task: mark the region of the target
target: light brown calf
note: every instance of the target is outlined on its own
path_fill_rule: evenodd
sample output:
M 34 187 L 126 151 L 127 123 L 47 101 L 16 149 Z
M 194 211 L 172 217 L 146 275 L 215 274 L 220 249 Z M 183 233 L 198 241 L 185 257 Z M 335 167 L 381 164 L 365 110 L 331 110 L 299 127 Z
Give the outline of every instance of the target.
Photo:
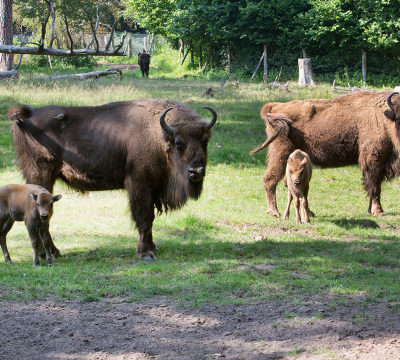
M 288 204 L 284 215 L 285 219 L 289 218 L 290 205 L 293 197 L 296 213 L 296 223 L 301 225 L 301 222 L 309 223 L 309 214 L 313 216 L 313 214 L 308 207 L 308 198 L 309 184 L 312 174 L 312 164 L 307 154 L 298 149 L 297 148 L 289 157 L 287 161 L 286 172 L 284 183 L 288 188 Z M 301 218 L 300 215 L 300 201 L 301 203 Z
M 28 231 L 33 250 L 33 265 L 36 266 L 40 265 L 38 254 L 38 245 L 42 240 L 46 254 L 46 260 L 48 265 L 52 265 L 52 258 L 51 254 L 55 249 L 50 248 L 52 243 L 50 240 L 49 225 L 50 219 L 53 213 L 53 203 L 61 198 L 62 194 L 54 196 L 44 188 L 40 186 L 28 184 L 24 185 L 11 184 L 0 187 L 0 244 L 6 261 L 12 262 L 6 244 L 6 236 L 12 227 L 15 221 L 24 221 Z

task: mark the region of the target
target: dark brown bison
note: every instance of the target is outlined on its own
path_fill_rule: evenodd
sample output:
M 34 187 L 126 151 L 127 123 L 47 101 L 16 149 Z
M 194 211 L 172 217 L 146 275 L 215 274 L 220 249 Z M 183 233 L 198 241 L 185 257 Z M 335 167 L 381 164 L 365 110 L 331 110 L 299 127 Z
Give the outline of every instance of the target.
M 52 266 L 51 245 L 51 239 L 49 231 L 49 224 L 53 211 L 53 203 L 59 200 L 63 196 L 59 195 L 54 196 L 42 187 L 35 185 L 25 185 L 11 184 L 0 187 L 0 243 L 3 253 L 6 262 L 12 262 L 6 244 L 6 236 L 11 229 L 15 221 L 24 221 L 30 238 L 33 251 L 33 265 L 36 266 L 40 265 L 38 254 L 38 247 L 42 241 L 46 255 L 47 264 Z
M 150 59 L 151 55 L 143 49 L 143 51 L 141 54 L 139 51 L 138 56 L 138 63 L 143 77 L 146 75 L 147 78 L 149 75 L 149 69 Z
M 9 119 L 14 121 L 12 129 L 18 164 L 27 183 L 42 185 L 51 192 L 56 179 L 61 179 L 69 186 L 81 192 L 120 189 L 125 188 L 128 192 L 132 217 L 138 229 L 137 253 L 143 260 L 150 260 L 155 258 L 153 251 L 156 247 L 152 237 L 152 227 L 155 208 L 160 212 L 179 208 L 184 205 L 188 198 L 197 199 L 201 194 L 207 161 L 207 144 L 217 117 L 216 112 L 207 106 L 213 117 L 208 123 L 184 105 L 176 102 L 152 100 L 135 100 L 90 107 L 73 107 L 51 106 L 32 108 L 26 106 L 9 109 Z
M 336 167 L 359 164 L 363 175 L 363 185 L 370 198 L 368 212 L 375 216 L 384 214 L 380 201 L 381 187 L 382 180 L 389 180 L 399 175 L 400 171 L 400 103 L 398 93 L 386 91 L 377 92 L 358 92 L 338 97 L 332 101 L 323 99 L 307 100 L 297 100 L 286 103 L 266 103 L 261 110 L 261 116 L 265 122 L 268 139 L 262 146 L 251 151 L 252 155 L 268 146 L 268 164 L 264 179 L 268 209 L 268 213 L 274 216 L 279 216 L 276 201 L 276 186 L 285 174 L 286 161 L 290 153 L 296 149 L 300 149 L 308 154 L 313 164 L 323 167 Z

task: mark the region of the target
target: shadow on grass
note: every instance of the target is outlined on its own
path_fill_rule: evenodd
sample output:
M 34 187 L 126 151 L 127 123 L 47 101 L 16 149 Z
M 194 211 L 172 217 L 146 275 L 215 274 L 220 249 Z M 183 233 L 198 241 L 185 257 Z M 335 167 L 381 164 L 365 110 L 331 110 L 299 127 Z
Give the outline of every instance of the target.
M 55 266 L 35 268 L 30 265 L 30 260 L 10 265 L 0 262 L 0 281 L 6 288 L 20 296 L 21 292 L 29 299 L 33 289 L 39 298 L 51 294 L 61 297 L 82 297 L 129 296 L 135 301 L 158 295 L 166 295 L 192 301 L 196 298 L 196 303 L 234 301 L 237 293 L 242 298 L 249 298 L 282 295 L 287 298 L 291 294 L 331 292 L 337 294 L 366 293 L 389 300 L 400 295 L 397 266 L 400 249 L 399 238 L 394 236 L 392 242 L 363 239 L 347 241 L 333 241 L 323 237 L 307 236 L 294 233 L 273 235 L 257 241 L 250 231 L 239 233 L 231 228 L 189 216 L 182 219 L 178 226 L 155 231 L 155 243 L 161 248 L 156 253 L 157 261 L 147 262 L 140 260 L 135 253 L 136 242 L 130 237 L 86 236 L 87 242 L 94 245 L 88 250 L 87 244 L 69 251 L 63 249 L 63 242 L 69 243 L 70 239 L 61 237 L 57 245 L 65 256 L 57 261 Z
M 376 221 L 368 219 L 345 219 L 344 218 L 340 219 L 328 220 L 330 221 L 336 225 L 339 226 L 348 230 L 356 228 L 364 228 L 377 229 L 380 227 Z

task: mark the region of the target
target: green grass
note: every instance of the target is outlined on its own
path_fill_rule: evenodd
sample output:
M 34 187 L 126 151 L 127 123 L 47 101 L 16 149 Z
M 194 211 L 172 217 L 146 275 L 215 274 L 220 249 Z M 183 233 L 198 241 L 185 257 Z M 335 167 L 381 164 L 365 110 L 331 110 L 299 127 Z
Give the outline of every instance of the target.
M 122 296 L 131 301 L 141 301 L 147 297 L 161 295 L 173 298 L 183 305 L 197 306 L 206 303 L 241 303 L 266 298 L 289 299 L 312 295 L 363 299 L 363 301 L 389 301 L 397 303 L 400 295 L 399 252 L 399 183 L 397 179 L 383 186 L 382 203 L 388 216 L 377 218 L 367 215 L 368 198 L 362 189 L 360 168 L 314 169 L 309 198 L 310 206 L 317 216 L 311 219 L 311 224 L 296 226 L 293 211 L 288 221 L 267 216 L 262 177 L 265 170 L 265 151 L 250 157 L 249 151 L 263 142 L 266 136 L 263 122 L 258 115 L 264 102 L 323 97 L 333 98 L 338 94 L 331 92 L 330 85 L 320 85 L 314 88 L 299 89 L 294 82 L 290 84 L 291 94 L 266 90 L 261 83 L 241 82 L 239 88 L 221 87 L 218 80 L 195 80 L 167 78 L 150 73 L 150 79 L 144 79 L 136 73 L 124 75 L 122 82 L 110 77 L 94 81 L 34 81 L 35 74 L 25 74 L 22 67 L 20 82 L 0 82 L 0 185 L 23 182 L 17 168 L 6 114 L 9 107 L 19 104 L 38 106 L 53 104 L 68 105 L 94 105 L 137 98 L 174 99 L 185 103 L 205 117 L 210 115 L 202 106 L 211 106 L 217 111 L 219 122 L 214 128 L 209 147 L 209 164 L 203 193 L 199 201 L 189 201 L 182 210 L 157 217 L 154 224 L 154 239 L 160 249 L 157 253 L 158 260 L 150 263 L 139 260 L 135 253 L 137 233 L 130 219 L 126 193 L 122 191 L 77 194 L 58 182 L 54 193 L 63 193 L 62 201 L 56 203 L 51 225 L 51 231 L 55 242 L 65 256 L 57 260 L 54 267 L 33 267 L 30 243 L 23 223 L 16 223 L 8 235 L 8 246 L 14 264 L 7 264 L 0 260 L 0 300 L 55 297 L 64 298 L 78 297 L 84 301 L 94 301 L 107 296 Z M 286 190 L 281 182 L 277 191 L 278 207 L 282 213 L 286 203 Z M 214 98 L 209 99 L 202 96 L 207 86 L 214 88 Z

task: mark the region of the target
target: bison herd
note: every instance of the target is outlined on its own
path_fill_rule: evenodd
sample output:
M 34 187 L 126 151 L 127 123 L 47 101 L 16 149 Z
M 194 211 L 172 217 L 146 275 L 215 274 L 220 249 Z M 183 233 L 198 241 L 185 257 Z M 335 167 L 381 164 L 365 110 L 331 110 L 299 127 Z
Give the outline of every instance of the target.
M 51 195 L 55 181 L 59 178 L 70 187 L 81 192 L 126 189 L 129 199 L 132 218 L 138 230 L 137 253 L 143 261 L 156 259 L 154 252 L 157 248 L 153 240 L 152 229 L 155 213 L 177 209 L 183 206 L 189 198 L 197 199 L 201 195 L 207 164 L 207 145 L 218 116 L 211 107 L 203 107 L 211 113 L 211 119 L 207 122 L 195 112 L 179 102 L 142 99 L 111 103 L 101 106 L 79 107 L 48 106 L 36 108 L 25 106 L 9 109 L 8 116 L 13 123 L 11 129 L 17 157 L 17 162 L 28 185 L 8 185 L 0 188 L 0 243 L 6 261 L 11 261 L 6 244 L 6 235 L 15 221 L 25 221 L 33 248 L 33 265 L 39 265 L 38 246 L 43 245 L 47 263 L 52 265 L 52 256 L 60 256 L 60 252 L 54 244 L 49 232 L 49 223 L 54 202 L 60 199 L 62 195 Z M 260 111 L 266 126 L 267 139 L 262 146 L 253 150 L 252 155 L 268 146 L 267 168 L 264 181 L 269 215 L 279 216 L 276 200 L 276 186 L 283 177 L 288 188 L 288 202 L 284 217 L 289 218 L 290 202 L 294 199 L 297 223 L 309 222 L 309 217 L 314 215 L 309 208 L 307 199 L 313 164 L 323 167 L 336 167 L 359 164 L 362 172 L 364 188 L 370 197 L 369 212 L 375 216 L 384 214 L 380 201 L 382 181 L 400 175 L 400 102 L 396 92 L 381 91 L 377 92 L 357 92 L 330 100 L 319 99 L 265 104 Z

